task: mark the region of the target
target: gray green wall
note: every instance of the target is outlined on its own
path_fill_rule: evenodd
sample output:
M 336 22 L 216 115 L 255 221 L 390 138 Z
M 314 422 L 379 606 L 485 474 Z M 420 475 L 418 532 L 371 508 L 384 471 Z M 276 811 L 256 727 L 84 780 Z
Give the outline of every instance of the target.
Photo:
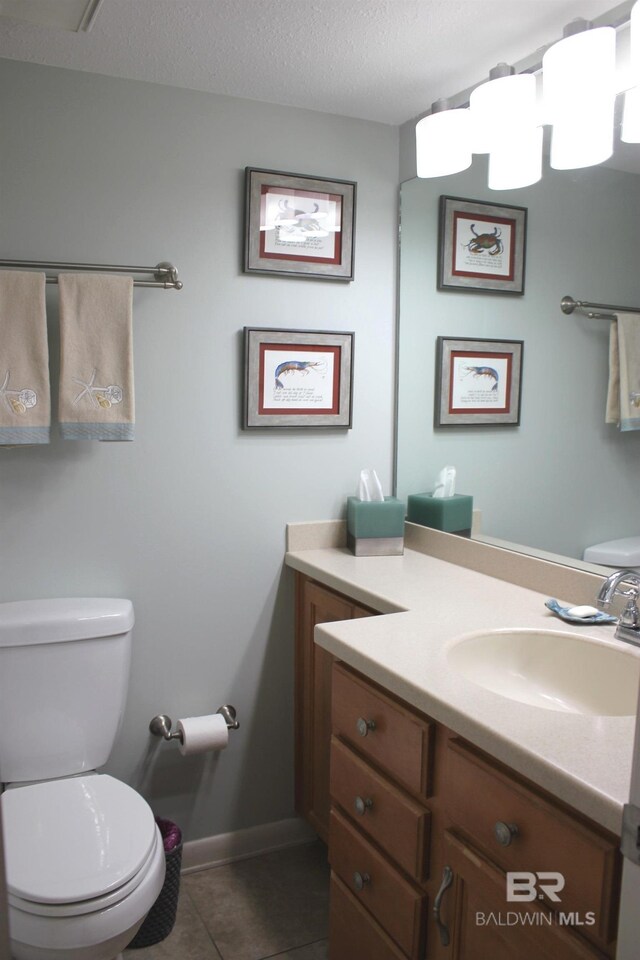
M 362 466 L 375 466 L 388 489 L 392 474 L 398 130 L 384 125 L 190 91 L 3 60 L 0 71 L 0 257 L 141 264 L 173 260 L 185 284 L 181 293 L 135 289 L 134 318 L 137 425 L 134 443 L 61 442 L 56 436 L 50 446 L 0 451 L 0 600 L 81 595 L 124 596 L 133 600 L 137 616 L 129 700 L 122 735 L 107 770 L 142 789 L 157 813 L 177 819 L 190 840 L 292 816 L 293 580 L 283 569 L 285 522 L 340 516 Z M 350 284 L 242 275 L 244 169 L 246 165 L 355 180 L 358 184 L 355 281 Z M 243 325 L 356 331 L 353 430 L 242 432 L 240 426 L 242 369 L 241 332 Z M 147 728 L 152 715 L 165 711 L 174 718 L 210 712 L 226 701 L 236 704 L 242 724 L 226 752 L 216 757 L 181 758 L 175 745 L 150 744 Z M 57 379 L 56 286 L 48 292 L 54 398 Z

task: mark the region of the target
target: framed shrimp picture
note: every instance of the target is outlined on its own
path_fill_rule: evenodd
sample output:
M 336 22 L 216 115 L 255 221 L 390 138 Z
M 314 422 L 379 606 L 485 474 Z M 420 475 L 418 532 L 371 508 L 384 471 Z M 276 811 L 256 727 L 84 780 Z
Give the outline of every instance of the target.
M 354 347 L 353 332 L 292 330 L 244 327 L 245 378 L 243 427 L 325 427 L 352 428 L 352 379 Z
M 354 275 L 354 253 L 356 182 L 343 180 L 328 180 L 317 177 L 285 173 L 248 167 L 245 171 L 246 185 L 244 270 L 248 273 L 271 274 L 282 276 L 351 281 Z
M 438 336 L 437 345 L 435 426 L 464 425 L 518 425 L 520 421 L 523 341 L 483 339 L 457 339 Z
M 478 201 L 446 196 L 440 196 L 438 259 L 438 289 L 520 295 L 524 294 L 527 209 L 508 205 L 497 205 Z

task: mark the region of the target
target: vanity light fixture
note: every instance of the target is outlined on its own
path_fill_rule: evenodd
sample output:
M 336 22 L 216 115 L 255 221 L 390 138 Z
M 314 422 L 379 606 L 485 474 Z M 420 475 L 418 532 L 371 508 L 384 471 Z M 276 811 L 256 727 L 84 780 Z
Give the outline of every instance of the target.
M 465 108 L 450 109 L 448 100 L 441 99 L 434 103 L 430 114 L 419 121 L 416 126 L 416 156 L 418 177 L 428 178 L 455 174 L 468 168 L 472 161 L 471 138 L 471 122 L 469 110 Z
M 632 8 L 630 20 L 630 48 L 629 79 L 632 86 L 625 91 L 621 138 L 624 142 L 633 143 L 640 143 L 640 0 Z
M 489 79 L 472 90 L 468 97 L 472 153 L 489 153 L 489 188 L 497 190 L 512 189 L 536 183 L 542 174 L 543 125 L 551 127 L 551 167 L 557 169 L 576 169 L 602 163 L 613 154 L 615 106 L 617 94 L 633 83 L 636 87 L 626 93 L 624 140 L 640 143 L 640 0 L 631 12 L 632 39 L 635 33 L 636 66 L 629 82 L 621 84 L 616 71 L 616 30 L 614 26 L 594 24 L 580 18 L 565 26 L 562 39 L 547 48 L 541 63 L 532 56 L 521 64 L 521 73 L 506 64 L 499 64 L 491 71 Z M 418 177 L 443 176 L 438 164 L 429 165 L 426 158 L 427 144 L 424 132 L 437 115 L 433 112 L 416 124 L 417 172 Z M 445 124 L 441 123 L 439 129 L 438 153 L 445 157 L 449 148 Z M 454 168 L 449 166 L 443 173 L 454 173 L 466 169 L 469 163 Z M 455 109 L 447 109 L 447 114 L 464 114 L 465 103 Z M 463 100 L 464 94 L 459 94 L 452 102 Z

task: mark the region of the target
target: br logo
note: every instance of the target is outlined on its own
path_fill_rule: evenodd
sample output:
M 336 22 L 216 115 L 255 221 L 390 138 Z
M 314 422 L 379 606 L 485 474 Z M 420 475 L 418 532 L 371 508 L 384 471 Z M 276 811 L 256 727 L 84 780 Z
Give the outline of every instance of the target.
M 536 873 L 524 871 L 506 873 L 507 887 L 507 902 L 530 902 L 540 898 L 545 894 L 550 901 L 561 902 L 558 893 L 565 887 L 565 879 L 561 873 L 549 871 Z

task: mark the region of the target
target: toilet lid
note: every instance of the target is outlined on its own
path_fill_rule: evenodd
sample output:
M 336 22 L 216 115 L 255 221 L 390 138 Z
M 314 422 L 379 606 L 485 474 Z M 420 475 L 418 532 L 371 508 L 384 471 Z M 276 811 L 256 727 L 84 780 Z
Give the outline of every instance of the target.
M 6 790 L 0 798 L 4 823 L 6 870 L 9 893 L 24 899 L 44 903 L 69 903 L 101 896 L 123 885 L 142 868 L 152 849 L 156 833 L 154 817 L 146 801 L 130 787 L 107 775 L 90 775 L 21 786 Z

